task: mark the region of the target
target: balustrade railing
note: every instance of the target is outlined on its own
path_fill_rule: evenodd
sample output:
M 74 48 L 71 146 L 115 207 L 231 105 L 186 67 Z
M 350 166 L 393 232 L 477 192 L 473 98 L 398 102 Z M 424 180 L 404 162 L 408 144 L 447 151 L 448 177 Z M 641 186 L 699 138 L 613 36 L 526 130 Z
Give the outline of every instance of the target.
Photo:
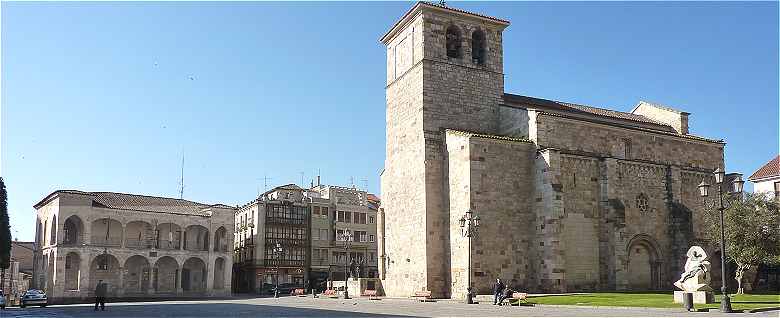
M 150 240 L 146 239 L 128 238 L 125 242 L 125 247 L 130 248 L 151 248 L 153 244 L 154 243 Z
M 93 236 L 91 240 L 91 244 L 94 245 L 99 246 L 103 246 L 118 247 L 122 245 L 122 238 L 120 237 L 111 237 L 107 238 L 104 236 Z
M 175 250 L 180 249 L 180 241 L 174 240 L 158 240 L 157 243 L 156 247 L 157 249 L 170 250 Z
M 219 244 L 218 247 L 217 251 L 222 252 L 227 252 L 228 250 L 228 244 L 226 243 L 222 244 Z

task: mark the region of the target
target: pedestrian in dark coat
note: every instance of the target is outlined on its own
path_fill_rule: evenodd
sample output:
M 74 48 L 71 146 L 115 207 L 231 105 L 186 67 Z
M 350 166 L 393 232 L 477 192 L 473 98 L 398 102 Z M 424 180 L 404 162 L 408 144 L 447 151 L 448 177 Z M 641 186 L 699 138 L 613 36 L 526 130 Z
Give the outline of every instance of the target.
M 501 282 L 500 278 L 496 278 L 496 283 L 493 284 L 492 289 L 494 298 L 493 305 L 497 305 L 499 302 L 499 298 L 503 291 L 505 287 L 505 285 Z
M 99 280 L 94 292 L 95 294 L 95 305 L 94 310 L 96 311 L 98 310 L 98 306 L 100 306 L 102 312 L 103 311 L 105 310 L 105 300 L 107 293 L 107 288 L 108 288 L 107 284 L 102 281 L 104 280 Z

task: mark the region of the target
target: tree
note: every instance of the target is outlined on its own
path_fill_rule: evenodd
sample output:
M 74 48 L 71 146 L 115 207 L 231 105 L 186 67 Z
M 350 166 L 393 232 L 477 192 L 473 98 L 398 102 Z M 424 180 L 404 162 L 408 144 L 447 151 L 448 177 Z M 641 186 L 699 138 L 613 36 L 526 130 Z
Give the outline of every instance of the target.
M 0 291 L 4 291 L 5 273 L 6 269 L 10 267 L 11 239 L 10 225 L 7 204 L 7 197 L 6 188 L 2 177 L 0 177 L 0 273 Z
M 780 214 L 777 202 L 769 198 L 763 193 L 747 193 L 742 196 L 724 197 L 725 203 L 724 219 L 727 260 L 734 262 L 737 266 L 735 277 L 738 284 L 738 293 L 743 293 L 742 283 L 744 273 L 754 266 L 762 264 L 780 264 Z M 705 234 L 711 242 L 719 242 L 721 233 L 720 218 L 720 212 L 716 209 L 708 209 L 704 214 Z

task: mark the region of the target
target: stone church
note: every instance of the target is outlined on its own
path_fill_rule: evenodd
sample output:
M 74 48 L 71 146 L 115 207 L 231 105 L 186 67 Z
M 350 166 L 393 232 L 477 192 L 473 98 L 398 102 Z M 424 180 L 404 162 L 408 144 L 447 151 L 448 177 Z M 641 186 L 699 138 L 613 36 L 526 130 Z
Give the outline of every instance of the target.
M 381 177 L 382 205 L 379 233 L 380 273 L 387 296 L 408 296 L 424 289 L 436 297 L 463 298 L 470 280 L 479 293 L 489 293 L 490 284 L 498 277 L 523 290 L 535 292 L 566 292 L 590 290 L 641 290 L 668 289 L 680 273 L 687 248 L 702 237 L 696 215 L 704 209 L 696 186 L 716 168 L 723 167 L 724 142 L 689 134 L 689 113 L 650 102 L 639 102 L 630 113 L 508 93 L 504 89 L 502 33 L 508 21 L 437 4 L 418 2 L 400 18 L 380 40 L 387 47 L 386 118 L 386 163 Z M 470 209 L 482 219 L 477 236 L 472 238 L 471 249 L 457 221 Z

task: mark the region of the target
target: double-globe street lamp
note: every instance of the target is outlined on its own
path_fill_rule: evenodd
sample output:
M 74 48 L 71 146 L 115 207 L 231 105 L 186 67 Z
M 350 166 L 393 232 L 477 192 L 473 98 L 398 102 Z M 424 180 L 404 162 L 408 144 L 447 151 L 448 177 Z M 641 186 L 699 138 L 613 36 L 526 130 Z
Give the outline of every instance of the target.
M 278 298 L 279 296 L 279 278 L 280 264 L 281 260 L 280 259 L 283 254 L 283 249 L 281 245 L 277 242 L 275 246 L 273 247 L 272 252 L 276 260 L 276 276 L 274 294 L 274 298 Z
M 350 299 L 348 292 L 348 280 L 349 260 L 348 262 L 349 249 L 354 236 L 353 235 L 350 230 L 346 229 L 338 236 L 338 240 L 344 241 L 345 257 L 345 267 L 344 290 L 344 294 L 343 299 Z
M 471 285 L 471 243 L 472 237 L 476 236 L 480 223 L 480 217 L 474 215 L 473 211 L 469 210 L 459 220 L 462 235 L 467 238 L 468 243 L 467 248 L 468 252 L 467 263 L 467 283 L 466 304 L 473 304 L 473 289 Z
M 726 258 L 725 235 L 724 222 L 724 211 L 725 209 L 723 201 L 725 172 L 719 168 L 718 168 L 713 172 L 718 189 L 719 205 L 718 209 L 720 213 L 720 227 L 721 233 L 720 238 L 721 260 L 721 278 L 722 284 L 721 289 L 722 295 L 722 299 L 720 308 L 721 312 L 727 313 L 732 312 L 732 309 L 729 297 L 727 291 L 726 266 L 725 260 Z M 741 194 L 743 190 L 744 182 L 739 174 L 732 182 L 732 188 L 729 192 L 733 194 Z M 700 196 L 704 199 L 709 196 L 709 189 L 710 185 L 706 180 L 706 176 L 698 186 L 700 192 Z M 704 201 L 706 208 L 707 206 L 706 201 Z

